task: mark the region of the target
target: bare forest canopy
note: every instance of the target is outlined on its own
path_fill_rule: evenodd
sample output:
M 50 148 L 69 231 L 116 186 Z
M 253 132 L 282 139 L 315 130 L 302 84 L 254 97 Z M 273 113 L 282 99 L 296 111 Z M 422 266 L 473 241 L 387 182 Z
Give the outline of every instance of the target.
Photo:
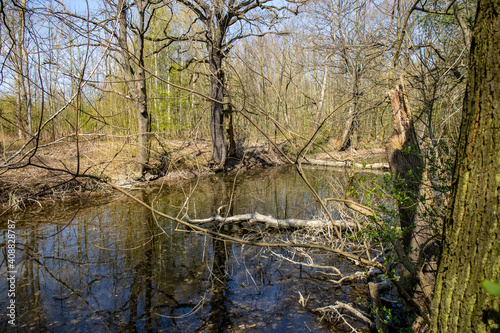
M 70 142 L 79 161 L 85 157 L 79 153 L 83 144 L 105 139 L 111 142 L 106 153 L 109 159 L 127 160 L 138 179 L 147 172 L 159 172 L 152 165 L 162 165 L 170 152 L 167 142 L 174 140 L 205 140 L 212 143 L 210 161 L 222 167 L 233 157 L 241 158 L 243 148 L 268 141 L 288 146 L 287 153 L 298 154 L 312 137 L 311 150 L 322 144 L 334 150 L 380 146 L 392 133 L 392 121 L 387 91 L 404 77 L 419 139 L 424 142 L 444 141 L 451 146 L 457 139 L 466 78 L 469 44 L 476 6 L 475 1 L 378 0 L 240 1 L 143 0 L 132 2 L 124 0 L 63 1 L 1 0 L 0 145 L 1 169 L 38 165 L 34 159 L 42 148 Z M 55 168 L 73 174 L 106 174 L 94 167 L 85 169 L 78 163 Z

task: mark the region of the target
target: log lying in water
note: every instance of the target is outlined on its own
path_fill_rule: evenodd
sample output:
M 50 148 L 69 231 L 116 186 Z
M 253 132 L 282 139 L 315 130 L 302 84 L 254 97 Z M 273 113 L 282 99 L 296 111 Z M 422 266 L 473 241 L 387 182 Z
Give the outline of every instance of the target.
M 370 164 L 354 163 L 347 161 L 348 162 L 332 161 L 325 160 L 309 159 L 305 159 L 300 162 L 303 164 L 315 165 L 320 166 L 343 167 L 347 165 L 352 165 L 355 167 L 353 168 L 362 169 L 383 170 L 387 171 L 390 169 L 388 163 L 376 163 Z
M 205 224 L 209 223 L 226 224 L 231 224 L 244 223 L 252 225 L 253 224 L 265 224 L 266 228 L 286 229 L 295 228 L 323 228 L 333 224 L 329 221 L 323 220 L 311 220 L 289 219 L 278 219 L 255 212 L 256 213 L 250 213 L 231 216 L 227 217 L 223 217 L 217 214 L 205 219 L 190 219 L 187 215 L 185 219 L 187 222 L 195 224 Z M 350 221 L 339 220 L 333 222 L 334 225 L 343 228 L 356 228 L 357 226 L 356 222 Z

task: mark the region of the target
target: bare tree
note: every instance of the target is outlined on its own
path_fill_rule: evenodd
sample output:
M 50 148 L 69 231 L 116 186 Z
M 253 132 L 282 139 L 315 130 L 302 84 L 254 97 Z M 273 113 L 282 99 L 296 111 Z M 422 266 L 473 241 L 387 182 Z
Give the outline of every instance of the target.
M 149 24 L 147 15 L 151 2 L 146 0 L 139 0 L 134 3 L 137 16 L 136 22 L 130 22 L 127 18 L 127 12 L 131 10 L 127 0 L 119 0 L 117 5 L 119 32 L 117 37 L 121 55 L 121 60 L 120 64 L 122 68 L 124 77 L 137 113 L 138 130 L 137 151 L 137 163 L 139 176 L 142 176 L 149 161 L 149 145 L 148 134 L 150 130 L 150 122 L 147 105 L 147 95 L 146 76 L 144 59 L 145 37 Z M 133 32 L 135 36 L 132 49 L 129 45 L 128 36 L 129 31 Z M 129 25 L 134 28 L 129 30 Z
M 224 125 L 224 118 L 232 111 L 224 110 L 224 98 L 227 93 L 225 86 L 227 82 L 226 75 L 224 71 L 224 62 L 232 46 L 237 41 L 252 36 L 263 36 L 272 32 L 272 28 L 281 18 L 280 14 L 286 7 L 279 8 L 271 4 L 270 0 L 259 1 L 255 0 L 198 1 L 184 0 L 176 1 L 192 13 L 194 18 L 192 31 L 176 36 L 167 36 L 158 40 L 169 43 L 187 41 L 203 43 L 206 49 L 206 55 L 202 62 L 208 63 L 208 69 L 210 78 L 211 118 L 211 132 L 213 148 L 213 161 L 220 166 L 225 165 L 229 154 L 229 150 Z M 233 133 L 230 127 L 227 132 Z M 196 59 L 192 59 L 189 63 L 196 61 Z M 229 144 L 234 145 L 234 141 Z
M 14 75 L 15 95 L 15 103 L 18 139 L 20 140 L 25 136 L 29 137 L 33 134 L 32 121 L 32 100 L 30 76 L 30 67 L 28 59 L 28 40 L 26 31 L 27 25 L 26 14 L 27 16 L 26 0 L 24 0 L 20 3 L 7 3 L 4 9 L 5 19 L 4 24 L 10 38 L 10 55 L 9 59 L 11 62 Z
M 375 61 L 383 52 L 382 34 L 381 23 L 373 17 L 379 14 L 372 2 L 359 0 L 343 1 L 324 0 L 319 2 L 312 3 L 308 12 L 315 21 L 315 27 L 314 31 L 317 36 L 314 40 L 315 48 L 319 51 L 327 54 L 326 59 L 331 58 L 331 65 L 335 74 L 344 76 L 348 87 L 346 93 L 351 99 L 342 133 L 339 150 L 347 150 L 358 138 L 357 130 L 358 126 L 359 103 L 363 88 L 362 82 L 363 76 L 373 69 Z

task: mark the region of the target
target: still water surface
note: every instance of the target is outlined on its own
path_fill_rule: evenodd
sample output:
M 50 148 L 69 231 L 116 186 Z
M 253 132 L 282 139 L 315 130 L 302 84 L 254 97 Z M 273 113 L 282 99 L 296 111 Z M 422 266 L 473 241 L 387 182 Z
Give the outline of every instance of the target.
M 365 286 L 353 284 L 336 288 L 307 267 L 289 264 L 267 250 L 216 240 L 201 234 L 186 231 L 169 220 L 151 215 L 150 211 L 125 197 L 110 196 L 95 198 L 85 202 L 58 204 L 46 209 L 11 216 L 16 232 L 16 270 L 15 297 L 8 298 L 7 219 L 0 221 L 2 252 L 0 268 L 0 331 L 25 332 L 307 332 L 326 332 L 337 329 L 323 321 L 312 309 L 332 304 L 337 300 L 356 303 L 366 301 Z M 132 191 L 135 195 L 172 216 L 187 212 L 191 218 L 208 217 L 219 208 L 222 213 L 237 214 L 257 211 L 280 218 L 292 217 L 309 218 L 318 212 L 312 195 L 292 169 L 273 169 L 236 176 L 219 176 L 167 186 Z M 308 170 L 310 181 L 322 197 L 335 196 L 345 182 L 344 175 L 327 169 Z M 316 263 L 335 265 L 345 272 L 356 270 L 349 262 L 340 262 L 328 254 L 318 254 L 314 259 Z M 10 326 L 7 308 L 11 299 L 15 299 L 17 327 Z M 305 308 L 299 302 L 299 293 L 311 296 Z M 284 250 L 272 250 L 276 253 L 290 255 Z

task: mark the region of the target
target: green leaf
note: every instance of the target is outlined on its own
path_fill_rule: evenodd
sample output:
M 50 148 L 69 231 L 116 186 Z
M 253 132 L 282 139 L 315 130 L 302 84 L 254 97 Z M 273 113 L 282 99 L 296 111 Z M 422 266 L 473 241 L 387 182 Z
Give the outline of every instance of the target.
M 482 284 L 483 288 L 489 293 L 495 296 L 500 297 L 500 283 L 497 283 L 489 280 L 485 280 Z

